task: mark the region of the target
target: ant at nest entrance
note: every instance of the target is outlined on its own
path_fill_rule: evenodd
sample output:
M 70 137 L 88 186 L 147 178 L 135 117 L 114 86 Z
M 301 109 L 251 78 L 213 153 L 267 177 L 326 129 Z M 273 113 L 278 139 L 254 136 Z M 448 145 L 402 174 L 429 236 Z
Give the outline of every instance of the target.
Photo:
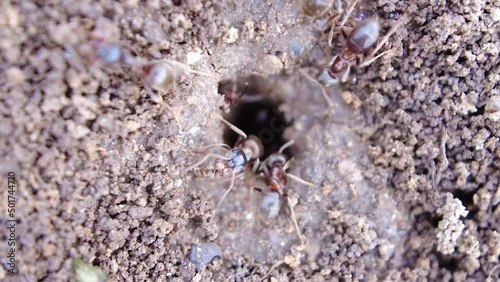
M 294 140 L 288 137 L 293 121 L 289 116 L 286 100 L 287 93 L 294 90 L 279 77 L 264 77 L 256 75 L 240 75 L 219 81 L 219 94 L 224 96 L 225 104 L 222 110 L 225 114 L 216 117 L 224 124 L 223 138 L 224 144 L 217 144 L 210 146 L 210 151 L 201 160 L 187 168 L 186 171 L 197 170 L 201 175 L 200 180 L 204 183 L 211 182 L 218 183 L 211 188 L 217 204 L 213 208 L 219 231 L 217 240 L 224 248 L 248 254 L 266 261 L 282 254 L 291 245 L 304 245 L 306 241 L 295 218 L 294 206 L 298 203 L 297 193 L 293 192 L 299 185 L 317 188 L 318 186 L 293 174 L 294 161 L 293 157 L 300 149 Z

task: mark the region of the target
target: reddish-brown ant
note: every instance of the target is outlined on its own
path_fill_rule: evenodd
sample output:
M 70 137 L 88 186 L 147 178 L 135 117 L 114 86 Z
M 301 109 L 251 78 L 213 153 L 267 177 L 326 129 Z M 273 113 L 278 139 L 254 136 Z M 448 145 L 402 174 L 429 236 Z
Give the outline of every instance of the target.
M 288 184 L 288 178 L 292 179 L 300 183 L 308 186 L 317 188 L 316 185 L 303 180 L 299 177 L 286 172 L 287 168 L 288 170 L 289 162 L 283 151 L 294 144 L 294 140 L 291 140 L 283 145 L 278 152 L 271 155 L 259 165 L 259 170 L 264 176 L 268 190 L 260 202 L 259 209 L 264 218 L 268 220 L 273 219 L 279 213 L 280 205 L 280 198 L 285 197 L 289 210 L 292 223 L 303 245 L 304 239 L 299 228 L 297 223 L 293 206 L 289 197 L 285 190 Z M 255 190 L 262 192 L 262 188 L 254 187 Z
M 215 147 L 216 146 L 225 148 L 228 151 L 224 156 L 212 153 L 206 154 L 201 160 L 184 170 L 187 172 L 199 166 L 205 162 L 210 158 L 216 158 L 201 170 L 204 176 L 214 178 L 222 179 L 230 177 L 230 184 L 228 188 L 224 193 L 218 203 L 215 210 L 217 211 L 220 206 L 227 195 L 233 188 L 236 177 L 242 174 L 249 165 L 253 164 L 255 172 L 260 164 L 259 158 L 263 153 L 263 146 L 259 139 L 252 135 L 248 136 L 238 128 L 221 117 L 217 116 L 219 119 L 234 131 L 241 136 L 232 149 L 227 144 L 218 144 L 206 146 L 205 148 Z
M 339 82 L 347 82 L 351 66 L 363 67 L 369 65 L 379 58 L 395 50 L 391 49 L 387 50 L 375 56 L 375 55 L 383 46 L 391 35 L 402 25 L 406 22 L 407 16 L 405 15 L 399 22 L 394 25 L 384 37 L 379 40 L 380 28 L 380 24 L 378 18 L 365 11 L 359 11 L 353 19 L 352 27 L 345 26 L 355 7 L 359 0 L 355 0 L 343 17 L 342 21 L 338 22 L 343 12 L 339 2 L 338 13 L 332 16 L 325 25 L 325 30 L 329 29 L 328 43 L 331 44 L 335 33 L 340 32 L 345 40 L 345 45 L 339 55 L 334 56 L 328 65 L 330 66 L 323 70 L 319 78 L 320 82 L 325 86 L 330 86 Z

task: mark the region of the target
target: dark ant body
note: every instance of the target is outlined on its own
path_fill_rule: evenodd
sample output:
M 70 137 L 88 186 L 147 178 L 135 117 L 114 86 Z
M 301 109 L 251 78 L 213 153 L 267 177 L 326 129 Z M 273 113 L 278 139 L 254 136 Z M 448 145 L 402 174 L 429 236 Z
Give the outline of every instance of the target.
M 298 226 L 292 204 L 288 195 L 285 191 L 288 185 L 288 180 L 289 178 L 308 186 L 317 188 L 317 186 L 311 183 L 305 181 L 298 177 L 287 172 L 289 162 L 286 156 L 283 152 L 285 149 L 293 145 L 294 141 L 293 139 L 282 146 L 278 152 L 270 155 L 259 167 L 259 171 L 263 174 L 268 190 L 260 203 L 259 208 L 261 214 L 265 219 L 270 220 L 274 218 L 278 215 L 280 207 L 280 198 L 285 198 L 290 212 L 290 218 L 295 229 L 300 239 L 302 244 L 304 244 L 304 239 Z M 255 190 L 262 192 L 262 188 L 254 187 Z

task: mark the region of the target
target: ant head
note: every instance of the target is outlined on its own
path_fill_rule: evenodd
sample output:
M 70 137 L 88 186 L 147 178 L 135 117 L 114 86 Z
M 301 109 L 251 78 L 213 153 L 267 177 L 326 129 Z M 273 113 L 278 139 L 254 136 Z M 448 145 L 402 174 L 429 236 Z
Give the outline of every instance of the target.
M 279 212 L 280 208 L 280 195 L 276 192 L 272 191 L 264 194 L 260 203 L 259 208 L 260 215 L 266 220 L 270 220 L 277 216 Z
M 284 154 L 280 153 L 275 153 L 271 155 L 265 160 L 266 167 L 267 165 L 269 168 L 279 164 L 280 165 L 283 167 L 285 164 L 287 160 L 287 158 Z
M 242 149 L 236 148 L 228 152 L 225 156 L 226 157 L 230 159 L 227 162 L 227 167 L 232 169 L 235 171 L 240 171 L 244 170 L 247 165 L 248 161 L 247 157 L 245 153 Z
M 253 135 L 251 135 L 246 138 L 241 138 L 236 142 L 235 147 L 237 147 L 241 148 L 246 152 L 247 158 L 250 161 L 254 160 L 261 157 L 262 156 L 264 152 L 264 148 L 260 139 Z
M 328 87 L 335 85 L 336 85 L 340 82 L 339 81 L 333 73 L 331 74 L 330 75 L 331 71 L 329 69 L 325 69 L 323 70 L 322 70 L 318 78 L 318 80 L 323 86 Z

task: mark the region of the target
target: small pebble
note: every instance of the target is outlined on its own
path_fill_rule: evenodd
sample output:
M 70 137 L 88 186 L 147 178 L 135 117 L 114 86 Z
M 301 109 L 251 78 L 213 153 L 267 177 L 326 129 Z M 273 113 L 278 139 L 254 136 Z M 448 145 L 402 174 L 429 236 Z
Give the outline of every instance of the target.
M 291 44 L 290 48 L 294 55 L 298 55 L 302 53 L 304 51 L 304 47 L 302 43 L 299 41 L 295 41 Z
M 228 32 L 224 41 L 229 44 L 235 43 L 239 37 L 239 33 L 237 28 L 231 27 Z
M 202 243 L 197 245 L 193 245 L 189 256 L 189 260 L 195 265 L 196 269 L 200 269 L 213 260 L 214 257 L 221 257 L 222 253 L 221 249 L 217 244 L 208 242 L 210 243 Z
M 119 45 L 115 44 L 100 43 L 99 45 L 98 43 L 96 50 L 97 54 L 102 61 L 107 64 L 110 64 L 118 62 L 121 57 L 121 49 Z
M 75 274 L 75 280 L 78 282 L 103 282 L 107 280 L 106 274 L 100 269 L 77 258 L 74 258 L 72 262 L 73 267 Z
M 276 74 L 280 72 L 283 68 L 283 64 L 279 58 L 277 56 L 273 55 L 265 55 L 259 59 L 257 63 L 257 70 L 262 73 L 265 74 Z
M 186 63 L 187 65 L 191 65 L 196 63 L 200 61 L 202 58 L 202 54 L 194 52 L 188 52 L 187 57 Z

